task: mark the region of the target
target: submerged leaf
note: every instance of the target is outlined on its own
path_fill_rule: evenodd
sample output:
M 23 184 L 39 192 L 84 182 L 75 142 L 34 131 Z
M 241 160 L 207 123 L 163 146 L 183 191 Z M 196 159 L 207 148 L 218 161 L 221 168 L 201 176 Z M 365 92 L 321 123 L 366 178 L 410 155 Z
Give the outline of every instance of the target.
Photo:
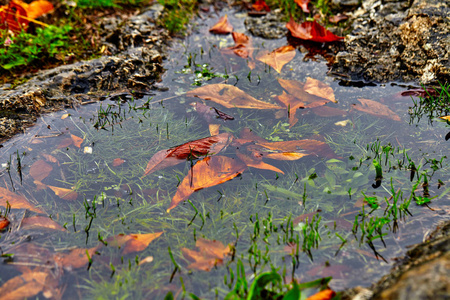
M 396 113 L 391 110 L 385 105 L 381 103 L 372 100 L 366 99 L 358 99 L 358 101 L 362 104 L 355 104 L 354 103 L 353 108 L 359 111 L 367 113 L 375 116 L 394 120 L 395 121 L 401 121 L 401 119 Z
M 281 86 L 290 94 L 295 97 L 299 100 L 303 102 L 306 106 L 311 108 L 323 105 L 331 101 L 325 98 L 312 94 L 305 91 L 305 85 L 299 81 L 293 80 L 286 80 L 279 77 L 278 81 Z
M 231 248 L 229 245 L 225 246 L 219 241 L 213 240 L 213 241 L 202 238 L 197 238 L 196 243 L 196 247 L 200 249 L 197 251 L 191 250 L 187 248 L 182 248 L 183 255 L 187 258 L 191 260 L 195 261 L 188 266 L 188 268 L 194 268 L 200 270 L 206 271 L 210 271 L 214 266 L 223 264 L 224 257 L 231 253 Z
M 192 159 L 196 159 L 203 156 L 207 156 L 216 154 L 229 145 L 233 138 L 232 134 L 228 133 L 223 133 L 221 134 L 189 142 L 169 149 L 162 150 L 153 155 L 146 167 L 143 177 L 149 174 L 167 167 L 174 166 L 186 160 Z
M 122 164 L 126 161 L 120 158 L 115 158 L 113 161 L 112 165 L 115 167 L 118 166 L 122 165 Z
M 70 189 L 58 187 L 55 186 L 45 185 L 49 188 L 58 196 L 62 199 L 72 201 L 76 200 L 78 196 L 77 192 L 74 191 Z
M 236 87 L 232 85 L 222 84 L 213 84 L 201 87 L 200 87 L 186 93 L 186 96 L 191 97 L 198 97 L 206 100 L 210 100 L 217 103 L 222 105 L 228 108 L 232 108 L 236 107 L 241 108 L 264 109 L 281 109 L 280 106 L 268 103 L 258 100 Z
M 34 216 L 32 217 L 28 217 L 23 219 L 21 225 L 21 229 L 26 229 L 24 230 L 33 229 L 49 229 L 61 231 L 67 231 L 67 230 L 57 223 L 48 217 L 40 216 Z
M 156 232 L 158 233 L 138 234 L 130 234 L 126 235 L 122 234 L 119 234 L 107 240 L 110 245 L 116 246 L 122 248 L 122 252 L 124 255 L 129 253 L 142 251 L 154 240 L 160 236 L 164 232 Z
M 24 299 L 33 297 L 43 291 L 45 286 L 47 277 L 49 274 L 45 272 L 34 271 L 30 271 L 12 278 L 5 282 L 3 284 L 0 288 L 0 294 L 2 299 Z
M 242 33 L 234 32 L 232 32 L 232 36 L 235 43 L 235 46 L 226 49 L 231 50 L 233 50 L 234 53 L 240 57 L 245 59 L 249 57 L 252 58 L 253 54 L 253 50 L 252 45 L 250 38 L 246 35 Z
M 248 167 L 253 167 L 253 168 L 269 170 L 283 174 L 284 174 L 284 172 L 278 168 L 262 161 L 262 159 L 256 159 L 241 153 L 238 151 L 236 151 L 236 154 L 240 160 L 241 159 Z
M 101 245 L 101 244 L 89 249 L 83 248 L 77 248 L 72 250 L 68 253 L 58 253 L 54 255 L 55 261 L 65 269 L 70 270 L 80 268 L 86 266 L 90 261 L 95 253 Z
M 211 156 L 197 162 L 189 171 L 188 175 L 183 180 L 179 186 L 176 193 L 172 199 L 170 206 L 167 210 L 167 213 L 181 202 L 184 201 L 193 193 L 204 188 L 211 187 L 225 182 L 234 178 L 240 174 L 246 169 L 246 165 L 238 160 L 223 156 Z
M 334 93 L 333 89 L 328 85 L 316 79 L 310 78 L 312 77 L 307 77 L 306 83 L 305 83 L 303 87 L 305 91 L 306 92 L 313 95 L 319 96 L 319 97 L 327 99 L 333 102 L 337 103 Z
M 312 21 L 307 21 L 300 24 L 297 23 L 291 18 L 289 22 L 286 25 L 292 36 L 300 39 L 323 43 L 328 42 L 338 41 L 344 39 L 344 37 L 337 36 L 332 33 L 320 25 L 316 21 L 310 22 Z
M 218 34 L 227 34 L 233 31 L 233 28 L 229 22 L 228 19 L 227 15 L 226 15 L 222 17 L 221 17 L 217 23 L 212 27 L 208 30 L 211 32 Z
M 50 174 L 53 169 L 51 165 L 47 163 L 43 160 L 38 160 L 31 165 L 29 173 L 33 179 L 38 180 L 36 181 L 41 181 L 46 178 Z
M 314 154 L 322 157 L 333 158 L 337 158 L 336 154 L 332 150 L 325 142 L 310 139 L 301 140 L 285 141 L 275 142 L 258 143 L 256 144 L 271 150 L 275 150 L 285 152 L 297 152 L 304 153 L 300 151 L 305 151 L 309 154 Z
M 37 213 L 44 213 L 43 211 L 37 208 L 28 202 L 26 198 L 17 194 L 14 193 L 4 188 L 0 187 L 0 206 L 6 207 L 8 202 L 12 209 L 27 209 L 31 211 L 33 211 Z
M 286 45 L 288 46 L 283 46 L 269 53 L 262 53 L 256 57 L 256 59 L 271 66 L 272 67 L 279 73 L 281 73 L 281 70 L 283 66 L 292 60 L 295 56 L 296 52 L 294 47 L 290 45 Z
M 73 142 L 73 143 L 76 147 L 80 148 L 82 143 L 84 140 L 81 138 L 72 134 L 71 133 L 71 138 Z

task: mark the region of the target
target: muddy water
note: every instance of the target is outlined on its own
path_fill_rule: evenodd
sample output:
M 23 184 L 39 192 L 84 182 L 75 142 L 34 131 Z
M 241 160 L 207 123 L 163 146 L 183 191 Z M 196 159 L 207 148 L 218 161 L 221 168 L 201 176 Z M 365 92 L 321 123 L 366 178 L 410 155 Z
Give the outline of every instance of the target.
M 103 102 L 43 116 L 33 128 L 4 144 L 1 153 L 1 204 L 10 203 L 6 216 L 12 223 L 1 234 L 0 243 L 4 263 L 0 270 L 1 285 L 13 287 L 18 275 L 38 282 L 33 295 L 49 298 L 108 298 L 112 297 L 161 298 L 171 290 L 178 299 L 190 292 L 207 299 L 222 298 L 235 286 L 238 270 L 242 265 L 249 283 L 261 272 L 276 270 L 288 283 L 294 278 L 302 282 L 332 276 L 330 287 L 337 291 L 359 285 L 369 285 L 388 271 L 395 257 L 402 255 L 407 246 L 422 241 L 430 229 L 447 216 L 449 206 L 448 153 L 445 137 L 449 130 L 447 125 L 414 106 L 419 99 L 400 95 L 410 88 L 403 84 L 378 85 L 362 83 L 346 84 L 328 75 L 325 57 L 299 45 L 293 59 L 278 72 L 254 58 L 262 51 L 271 51 L 287 44 L 286 39 L 270 40 L 252 38 L 253 58 L 244 59 L 225 49 L 235 45 L 230 35 L 211 35 L 207 29 L 218 20 L 209 20 L 197 25 L 195 33 L 184 41 L 174 43 L 161 85 L 165 91 L 137 98 L 127 94 L 109 94 Z M 255 134 L 250 142 L 231 143 L 218 155 L 231 164 L 232 169 L 242 163 L 235 150 L 251 155 L 255 153 L 251 149 L 263 139 L 270 142 L 313 140 L 317 148 L 328 145 L 326 153 L 310 150 L 310 154 L 297 160 L 263 159 L 278 171 L 249 167 L 244 167 L 234 179 L 196 191 L 184 202 L 166 212 L 185 177 L 202 176 L 188 170 L 206 159 L 190 159 L 143 176 L 147 163 L 159 151 L 210 135 L 208 120 L 191 105 L 202 99 L 186 96 L 187 91 L 214 84 L 228 84 L 263 102 L 277 104 L 275 97 L 284 92 L 277 79 L 296 80 L 301 86 L 309 77 L 331 86 L 337 102 L 325 105 L 341 112 L 332 114 L 311 109 L 298 109 L 296 125 L 291 126 L 287 110 L 227 107 L 206 99 L 204 103 L 234 118 L 213 118 L 209 123 L 220 125 L 219 133 L 228 133 L 237 140 L 246 129 Z M 245 32 L 242 16 L 228 13 L 236 32 Z M 361 111 L 356 108 L 362 104 L 358 99 L 370 99 L 382 105 Z M 195 248 L 204 239 L 208 240 L 206 249 Z M 223 164 L 214 167 L 225 173 L 229 166 Z M 208 250 L 216 254 L 204 257 Z

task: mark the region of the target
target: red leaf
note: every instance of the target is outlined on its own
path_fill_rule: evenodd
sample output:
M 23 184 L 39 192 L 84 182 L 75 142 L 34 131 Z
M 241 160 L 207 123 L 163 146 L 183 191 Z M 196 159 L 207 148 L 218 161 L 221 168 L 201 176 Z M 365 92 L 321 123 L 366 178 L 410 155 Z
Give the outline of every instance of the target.
M 225 16 L 221 17 L 217 23 L 212 27 L 211 27 L 209 31 L 218 34 L 227 34 L 233 31 L 233 29 L 232 25 L 228 22 L 228 18 L 226 14 Z
M 20 3 L 16 3 L 15 1 L 12 1 L 7 5 L 0 7 L 0 29 L 4 30 L 5 29 L 10 30 L 17 33 L 21 31 L 22 29 L 26 31 L 29 21 L 21 17 L 27 17 L 27 13 L 24 7 L 21 6 Z
M 264 0 L 257 0 L 252 6 L 253 9 L 257 11 L 260 11 L 265 10 L 266 12 L 270 12 L 270 8 L 266 3 Z
M 311 1 L 309 0 L 295 0 L 293 1 L 299 5 L 297 6 L 300 6 L 303 11 L 303 12 L 308 13 L 310 12 L 308 8 L 308 3 Z
M 312 22 L 308 21 L 301 23 L 303 24 L 294 23 L 296 22 L 292 19 L 285 25 L 294 37 L 305 40 L 310 40 L 316 42 L 321 42 L 321 43 L 337 41 L 344 39 L 344 37 L 337 36 L 332 33 L 320 25 L 315 21 Z
M 0 215 L 0 230 L 2 230 L 8 226 L 10 222 L 6 217 L 1 217 Z
M 233 137 L 230 133 L 223 133 L 221 134 L 189 142 L 172 148 L 159 151 L 149 161 L 145 170 L 143 177 L 151 173 L 165 168 L 170 166 L 174 166 L 184 161 L 185 160 L 198 158 L 202 156 L 217 154 L 230 143 Z

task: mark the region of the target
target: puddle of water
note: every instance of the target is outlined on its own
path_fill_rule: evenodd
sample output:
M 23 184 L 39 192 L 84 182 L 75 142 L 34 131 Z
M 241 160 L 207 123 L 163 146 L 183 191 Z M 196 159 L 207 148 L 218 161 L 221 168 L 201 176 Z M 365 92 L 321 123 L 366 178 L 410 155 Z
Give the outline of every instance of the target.
M 280 73 L 256 60 L 254 70 L 249 69 L 247 60 L 221 50 L 234 45 L 230 36 L 217 36 L 207 33 L 214 20 L 208 20 L 206 24 L 198 25 L 198 32 L 182 43 L 175 44 L 166 65 L 167 71 L 161 84 L 169 89 L 141 99 L 121 95 L 98 103 L 40 117 L 37 125 L 3 145 L 0 195 L 15 208 L 6 213 L 12 224 L 1 235 L 0 242 L 4 263 L 0 272 L 1 284 L 12 284 L 15 277 L 26 274 L 34 278 L 44 278 L 39 293 L 48 298 L 62 296 L 71 298 L 106 297 L 160 298 L 170 291 L 179 299 L 187 292 L 203 298 L 222 298 L 235 286 L 241 266 L 248 281 L 265 271 L 275 269 L 289 283 L 293 277 L 303 282 L 332 275 L 331 287 L 336 290 L 370 284 L 389 271 L 393 258 L 403 254 L 407 246 L 422 241 L 430 229 L 447 216 L 449 205 L 447 171 L 446 123 L 430 123 L 426 115 L 413 115 L 411 98 L 399 96 L 406 88 L 396 84 L 348 87 L 328 76 L 325 59 L 310 60 L 302 47 Z M 148 160 L 159 151 L 210 135 L 207 122 L 189 105 L 200 99 L 186 96 L 186 92 L 198 87 L 219 83 L 237 87 L 249 95 L 266 102 L 275 103 L 274 97 L 283 93 L 277 78 L 306 82 L 307 76 L 322 81 L 332 88 L 339 103 L 328 105 L 345 111 L 345 116 L 320 116 L 307 109 L 297 112 L 298 122 L 291 128 L 286 111 L 225 107 L 206 101 L 235 120 L 214 119 L 213 123 L 220 124 L 220 132 L 232 135 L 237 139 L 245 128 L 269 142 L 315 140 L 314 148 L 325 143 L 333 150 L 326 155 L 309 155 L 294 161 L 264 160 L 284 173 L 250 167 L 232 180 L 199 190 L 167 213 L 170 203 L 186 176 L 198 176 L 188 172 L 196 162 L 214 162 L 218 158 L 192 159 L 143 176 Z M 398 115 L 401 121 L 383 118 L 355 110 L 358 99 L 369 99 L 382 103 Z M 239 159 L 235 150 L 252 155 L 255 142 L 242 142 L 232 143 L 220 153 L 221 161 L 231 161 L 234 169 Z M 285 39 L 268 41 L 253 37 L 254 53 L 273 50 L 287 43 Z M 236 31 L 244 32 L 241 17 L 230 17 Z M 203 240 L 215 240 L 197 254 L 196 241 L 201 244 Z M 215 253 L 212 260 L 202 257 L 207 251 Z M 221 257 L 226 251 L 230 243 L 232 255 Z M 226 172 L 226 166 L 221 164 L 217 173 Z M 432 199 L 426 206 L 415 203 Z

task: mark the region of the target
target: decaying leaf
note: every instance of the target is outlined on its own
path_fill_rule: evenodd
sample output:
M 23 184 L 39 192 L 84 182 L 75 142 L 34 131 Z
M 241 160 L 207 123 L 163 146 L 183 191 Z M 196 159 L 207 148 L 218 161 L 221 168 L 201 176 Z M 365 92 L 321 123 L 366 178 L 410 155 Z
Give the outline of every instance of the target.
M 308 2 L 309 4 L 310 0 L 294 0 L 294 2 L 298 4 L 298 5 L 302 10 L 303 12 L 308 13 L 310 12 L 308 6 Z
M 344 39 L 344 37 L 337 36 L 332 33 L 320 25 L 315 21 L 307 21 L 300 24 L 297 23 L 291 18 L 289 22 L 286 25 L 292 36 L 300 39 L 323 43 L 328 42 L 338 41 Z
M 176 193 L 172 199 L 170 206 L 167 210 L 167 213 L 181 202 L 186 200 L 190 195 L 196 191 L 223 183 L 234 178 L 243 172 L 248 167 L 239 160 L 223 156 L 211 156 L 199 161 L 190 169 L 188 175 L 183 180 L 179 186 Z
M 216 154 L 229 145 L 233 138 L 232 134 L 228 133 L 223 133 L 221 134 L 189 142 L 172 148 L 159 151 L 149 161 L 142 177 L 161 169 L 179 164 L 186 160 L 192 159 L 196 159 L 203 156 L 207 156 Z
M 394 120 L 395 121 L 401 121 L 401 119 L 396 113 L 391 110 L 385 105 L 381 103 L 372 100 L 366 99 L 358 99 L 358 101 L 362 104 L 355 104 L 354 103 L 353 108 L 359 111 L 367 113 L 375 116 Z
M 307 77 L 307 79 L 303 87 L 304 91 L 310 94 L 318 96 L 325 99 L 328 99 L 329 101 L 337 103 L 334 93 L 333 89 L 328 85 L 316 79 L 310 78 L 312 77 Z
M 138 234 L 131 234 L 125 235 L 123 234 L 119 234 L 111 238 L 107 239 L 109 245 L 115 246 L 121 248 L 124 255 L 130 253 L 143 251 L 152 241 L 161 236 L 163 232 L 156 232 L 158 233 Z
M 278 168 L 262 161 L 262 159 L 256 159 L 239 152 L 240 151 L 236 151 L 236 154 L 240 160 L 241 159 L 248 167 L 253 167 L 253 168 L 269 170 L 283 174 L 284 174 L 284 172 Z
M 206 86 L 200 87 L 186 93 L 186 96 L 191 97 L 197 97 L 201 98 L 205 100 L 210 100 L 228 108 L 232 108 L 236 107 L 240 108 L 263 109 L 281 109 L 281 107 L 277 105 L 268 103 L 258 100 L 236 87 L 232 85 L 222 84 L 211 84 Z
M 302 153 L 306 152 L 306 154 L 313 154 L 317 155 L 321 157 L 333 158 L 337 158 L 336 154 L 332 150 L 325 142 L 309 139 L 303 139 L 305 140 L 282 141 L 278 142 L 274 142 L 256 143 L 259 145 L 267 149 L 274 150 L 282 152 L 298 152 Z
M 227 34 L 233 31 L 233 28 L 231 24 L 229 23 L 227 15 L 226 15 L 222 17 L 221 17 L 217 23 L 212 27 L 208 30 L 211 32 L 218 34 Z
M 269 53 L 262 53 L 256 57 L 256 59 L 271 66 L 272 67 L 279 73 L 281 73 L 281 70 L 283 66 L 289 62 L 295 57 L 296 51 L 294 47 L 290 45 L 286 45 L 288 46 L 283 46 Z
M 48 162 L 57 163 L 59 164 L 59 161 L 54 156 L 47 154 L 43 153 L 41 154 Z
M 28 202 L 25 197 L 21 196 L 10 191 L 4 188 L 0 187 L 0 206 L 6 207 L 8 202 L 12 209 L 27 209 L 31 211 L 33 211 L 37 213 L 44 213 L 43 211 L 37 208 Z
M 113 164 L 112 164 L 114 167 L 122 165 L 122 164 L 126 161 L 120 158 L 116 158 L 113 160 Z
M 28 217 L 23 219 L 21 225 L 21 229 L 27 230 L 32 229 L 48 229 L 62 231 L 67 231 L 67 230 L 57 223 L 48 217 L 40 216 L 31 216 L 33 217 Z
M 234 32 L 232 32 L 232 36 L 235 43 L 235 46 L 228 48 L 227 49 L 227 50 L 231 50 L 237 55 L 245 59 L 249 57 L 252 58 L 253 54 L 253 50 L 252 45 L 250 38 L 246 35 L 242 33 Z
M 99 247 L 102 245 L 100 244 L 90 249 L 82 248 L 78 248 L 74 249 L 67 253 L 58 253 L 54 255 L 55 262 L 56 262 L 65 269 L 70 270 L 80 268 L 85 266 L 89 263 L 89 259 L 92 259 Z M 89 258 L 88 256 L 89 253 Z
M 201 238 L 197 238 L 196 242 L 196 246 L 200 251 L 196 251 L 185 248 L 181 249 L 184 256 L 194 262 L 187 267 L 205 271 L 209 271 L 215 266 L 223 264 L 224 259 L 227 255 L 231 253 L 231 248 L 229 245 L 225 246 L 219 241 L 213 240 L 213 241 Z
M 72 134 L 71 133 L 71 138 L 73 142 L 73 143 L 76 147 L 80 148 L 82 143 L 84 140 L 81 138 Z
M 46 178 L 50 174 L 53 169 L 51 165 L 47 163 L 43 160 L 38 160 L 32 164 L 30 168 L 29 174 L 30 174 L 32 178 L 38 181 L 41 181 Z
M 45 272 L 35 271 L 29 271 L 17 276 L 12 278 L 7 281 L 0 287 L 0 291 L 1 299 L 24 299 L 33 297 L 43 291 L 45 286 L 47 277 L 49 274 Z
M 325 289 L 311 296 L 310 296 L 305 300 L 329 300 L 333 298 L 336 294 L 333 290 L 329 289 Z
M 338 23 L 340 22 L 348 19 L 348 16 L 344 14 L 340 14 L 339 12 L 339 14 L 332 16 L 329 17 L 329 21 L 332 23 Z
M 51 189 L 54 193 L 62 199 L 72 201 L 76 200 L 78 196 L 77 192 L 76 192 L 71 189 L 63 188 L 54 186 L 46 185 L 46 187 Z

